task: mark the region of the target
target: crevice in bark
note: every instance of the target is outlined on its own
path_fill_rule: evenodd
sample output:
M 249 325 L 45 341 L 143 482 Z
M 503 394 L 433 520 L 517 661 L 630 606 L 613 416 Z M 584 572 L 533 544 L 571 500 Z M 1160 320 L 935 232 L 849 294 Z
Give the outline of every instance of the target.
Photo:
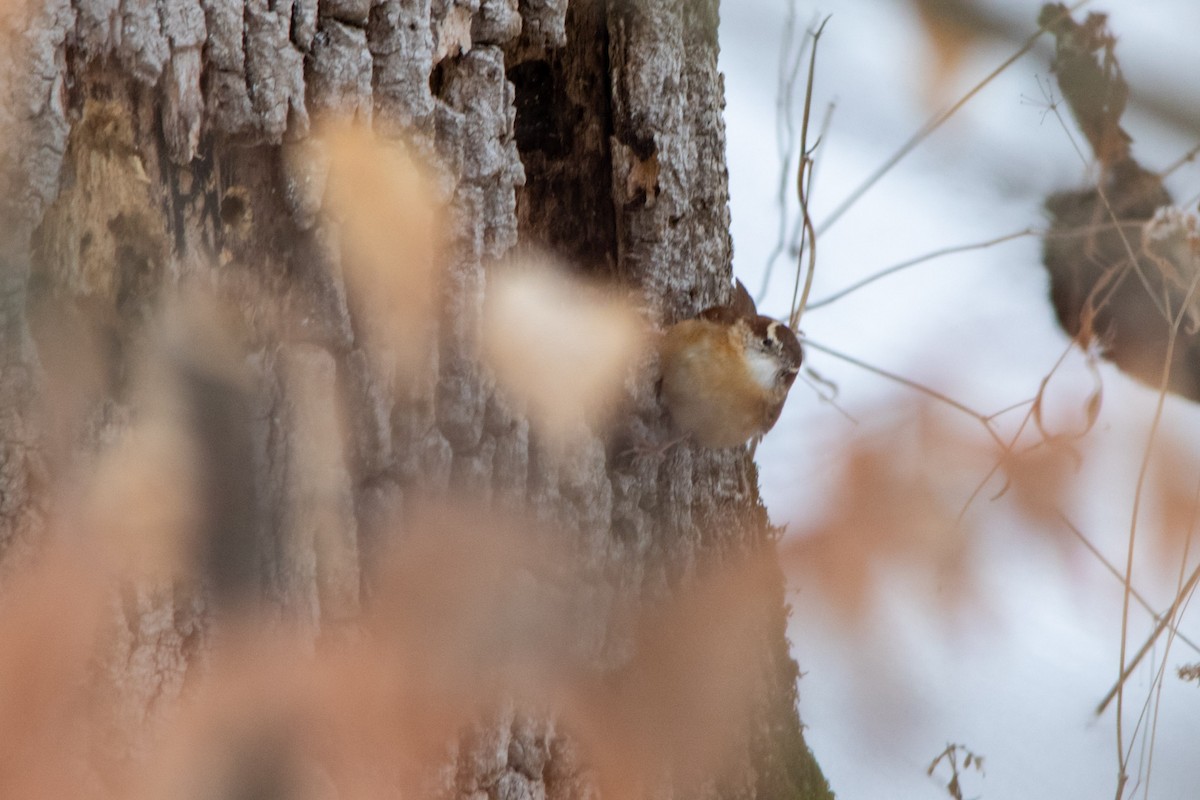
M 526 173 L 526 185 L 518 190 L 517 214 L 522 243 L 557 253 L 569 265 L 599 277 L 618 278 L 617 234 L 612 201 L 612 166 L 608 143 L 612 130 L 608 54 L 607 15 L 604 3 L 569 4 L 566 15 L 566 47 L 547 49 L 514 43 L 506 53 L 507 78 L 515 85 L 515 128 L 517 145 Z

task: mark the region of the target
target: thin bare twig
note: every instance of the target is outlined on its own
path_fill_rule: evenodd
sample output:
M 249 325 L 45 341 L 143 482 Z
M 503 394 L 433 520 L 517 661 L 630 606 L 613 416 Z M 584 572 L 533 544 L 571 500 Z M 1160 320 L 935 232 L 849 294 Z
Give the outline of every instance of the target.
M 1008 448 L 991 425 L 987 416 L 948 396 L 923 384 L 875 366 L 819 343 L 807 337 L 803 337 L 802 341 L 806 345 L 852 365 L 912 389 L 965 414 L 979 422 L 996 442 L 1003 448 Z
M 1186 164 L 1195 161 L 1197 155 L 1200 155 L 1200 144 L 1199 142 L 1174 162 L 1158 173 L 1159 179 L 1164 179 L 1172 174 Z
M 1127 668 L 1126 657 L 1133 562 L 1139 513 L 1153 447 L 1161 421 L 1170 379 L 1174 350 L 1180 326 L 1200 283 L 1200 271 L 1198 271 L 1169 329 L 1157 402 L 1136 484 L 1125 569 L 1120 648 L 1120 671 L 1115 690 L 1117 706 L 1116 711 L 1116 724 L 1119 766 L 1118 781 L 1118 800 L 1123 790 L 1128 761 L 1124 746 L 1123 727 L 1124 685 L 1133 667 Z M 1178 596 L 1167 616 L 1173 616 L 1180 602 Z M 1102 712 L 1111 698 L 1106 697 L 1098 709 L 1098 714 Z M 1148 647 L 1140 651 L 1134 661 L 1139 661 Z M 1200 567 L 1193 574 L 1200 579 Z
M 969 496 L 956 518 L 956 525 L 960 525 L 973 504 L 993 477 L 1003 468 L 1006 459 L 1010 457 L 1017 444 L 1034 415 L 1034 407 L 1040 395 L 1040 389 L 1038 395 L 1028 402 L 1031 407 L 1025 414 L 1016 430 L 1007 443 L 1002 443 L 1002 452 L 990 470 L 976 486 Z M 1059 356 L 1043 380 L 1041 386 L 1045 386 L 1047 381 L 1056 373 L 1072 350 L 1072 346 L 1068 345 Z M 990 422 L 994 416 L 988 418 Z
M 1029 406 L 1036 402 L 1036 398 L 1030 398 L 1013 403 L 986 416 L 989 422 L 990 422 L 1006 414 L 1021 408 L 1025 406 Z
M 1048 27 L 1040 27 L 1013 54 L 985 77 L 949 108 L 934 117 L 922 127 L 843 201 L 816 229 L 818 234 L 824 233 L 894 167 L 992 81 L 1033 48 L 1039 38 L 1048 31 Z M 1079 0 L 1067 9 L 1068 14 L 1087 4 L 1091 0 Z M 1058 20 L 1049 20 L 1048 25 Z
M 1150 726 L 1150 733 L 1145 772 L 1145 795 L 1148 799 L 1153 764 L 1162 691 L 1165 679 L 1165 673 L 1173 641 L 1176 636 L 1187 641 L 1178 631 L 1176 625 L 1170 625 L 1163 655 L 1155 681 L 1154 704 Z M 1176 597 L 1183 596 L 1186 569 L 1196 525 L 1198 512 L 1200 512 L 1200 482 L 1198 482 L 1193 497 L 1188 532 L 1180 560 L 1176 591 Z
M 1115 223 L 1102 222 L 1055 230 L 1047 230 L 1030 227 L 983 241 L 938 249 L 885 268 L 820 300 L 809 302 L 806 309 L 810 311 L 827 306 L 879 280 L 918 265 L 943 257 L 987 248 L 1025 237 L 1034 236 L 1044 239 L 1055 239 L 1102 233 L 1126 227 L 1142 228 L 1146 220 L 1119 220 Z
M 980 242 L 942 248 L 888 267 L 826 297 L 808 304 L 806 309 L 814 310 L 828 305 L 879 280 L 914 266 L 942 257 L 986 248 L 1024 237 L 1044 235 L 1042 231 L 1032 228 L 1026 228 L 1019 231 Z
M 1075 524 L 1070 521 L 1062 511 L 1058 509 L 1057 516 L 1064 525 L 1113 576 L 1123 583 L 1124 579 L 1117 567 L 1110 562 Z M 1200 654 L 1200 646 L 1195 643 L 1181 632 L 1173 625 L 1165 614 L 1160 615 L 1149 603 L 1141 593 L 1131 587 L 1132 596 L 1153 618 L 1157 624 L 1167 619 L 1167 629 L 1195 651 Z M 1180 580 L 1181 586 L 1183 579 L 1182 574 Z
M 811 177 L 814 162 L 807 141 L 814 81 L 817 50 L 822 32 L 831 17 L 827 16 L 813 34 L 802 122 L 800 162 L 797 173 L 797 191 L 804 229 L 807 236 L 802 235 L 797 266 L 797 282 L 803 267 L 804 242 L 807 237 L 808 253 L 808 267 L 805 277 L 803 292 L 797 305 L 794 291 L 788 326 L 796 330 L 807 304 L 815 272 L 816 260 L 816 236 L 809 209 L 811 192 Z
M 1138 276 L 1151 300 L 1165 321 L 1170 323 L 1171 317 L 1163 299 L 1159 298 L 1134 251 L 1123 226 L 1111 204 L 1104 189 L 1102 181 L 1098 181 L 1096 185 L 1097 194 L 1104 206 L 1130 261 L 1130 264 Z M 1057 102 L 1051 101 L 1050 110 L 1055 116 L 1068 139 L 1085 165 L 1090 163 L 1061 114 Z M 1166 288 L 1164 283 L 1164 293 Z
M 821 402 L 827 403 L 850 422 L 855 425 L 859 425 L 860 421 L 840 405 L 833 394 L 823 391 L 823 387 L 829 383 L 811 370 L 807 370 L 808 374 L 802 372 L 798 375 L 802 381 L 812 389 Z
M 789 190 L 791 186 L 789 164 L 795 139 L 795 135 L 792 111 L 792 95 L 804 56 L 814 39 L 807 31 L 793 58 L 792 53 L 796 29 L 796 0 L 789 0 L 781 50 L 776 101 L 777 122 L 776 143 L 781 165 L 776 201 L 779 211 L 779 223 L 775 245 L 768 257 L 761 286 L 755 300 L 761 303 L 765 296 L 775 263 L 788 246 L 787 227 Z
M 1127 664 L 1122 659 L 1122 670 L 1121 675 L 1117 682 L 1109 691 L 1098 705 L 1095 712 L 1097 716 L 1102 715 L 1114 698 L 1118 698 L 1118 714 L 1120 710 L 1120 697 L 1124 683 L 1136 668 L 1164 630 L 1169 629 L 1171 620 L 1185 598 L 1200 580 L 1200 566 L 1197 566 L 1190 575 L 1182 592 L 1178 594 L 1170 607 L 1159 620 L 1150 636 L 1134 656 Z

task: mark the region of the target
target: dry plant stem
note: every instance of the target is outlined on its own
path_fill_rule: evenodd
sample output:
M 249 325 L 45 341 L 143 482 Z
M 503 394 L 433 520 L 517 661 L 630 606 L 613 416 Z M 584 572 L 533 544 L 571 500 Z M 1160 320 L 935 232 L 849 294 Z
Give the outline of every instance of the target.
M 1163 654 L 1155 681 L 1154 692 L 1154 705 L 1152 713 L 1144 782 L 1144 795 L 1148 798 L 1157 734 L 1157 725 L 1161 704 L 1161 696 L 1165 678 L 1165 673 L 1170 651 L 1176 636 L 1186 641 L 1174 625 L 1169 625 L 1169 631 Z M 1188 599 L 1180 606 L 1180 617 L 1184 606 L 1189 602 L 1194 590 L 1185 592 L 1185 573 L 1196 525 L 1197 515 L 1200 510 L 1200 482 L 1198 482 L 1192 501 L 1192 510 L 1188 531 L 1180 561 L 1176 592 L 1177 599 L 1186 593 Z
M 1156 293 L 1141 265 L 1126 234 L 1124 227 L 1113 209 L 1101 182 L 1097 181 L 1096 190 L 1120 239 L 1133 268 L 1136 272 L 1150 298 L 1165 321 L 1170 323 L 1171 319 L 1167 306 L 1167 287 L 1163 287 L 1164 297 L 1160 298 Z M 1085 166 L 1090 164 L 1058 109 L 1057 104 L 1052 104 L 1051 109 L 1063 130 Z
M 1116 725 L 1118 768 L 1116 799 L 1121 800 L 1128 780 L 1128 765 L 1133 742 L 1127 752 L 1124 743 L 1124 683 L 1177 610 L 1181 598 L 1177 597 L 1166 617 L 1160 621 L 1152 637 L 1130 663 L 1126 664 L 1130 599 L 1132 594 L 1132 568 L 1136 542 L 1137 525 L 1150 458 L 1162 415 L 1179 328 L 1187 308 L 1196 290 L 1197 282 L 1193 282 L 1176 315 L 1172 319 L 1166 285 L 1161 300 L 1142 268 L 1123 227 L 1119 222 L 1103 186 L 1098 181 L 1096 191 L 1110 219 L 1117 227 L 1117 233 L 1128 257 L 1128 263 L 1122 266 L 1103 302 L 1111 297 L 1117 283 L 1124 279 L 1130 266 L 1136 272 L 1152 302 L 1170 326 L 1168 334 L 1158 398 L 1136 485 L 1123 583 L 1124 587 L 1119 660 L 1120 670 L 1116 685 L 1098 706 L 1097 714 L 1102 713 L 1115 694 L 1117 700 Z M 1069 139 L 1078 152 L 1078 144 L 1055 104 L 1052 109 Z
M 1046 236 L 1045 232 L 1030 227 L 1008 234 L 984 241 L 939 249 L 888 267 L 824 298 L 807 304 L 806 310 L 814 310 L 828 305 L 881 279 L 922 263 L 946 256 L 983 249 L 1021 238 L 1033 236 Z
M 789 251 L 797 253 L 797 264 L 799 262 L 802 240 L 808 235 L 803 214 L 797 216 L 791 227 L 787 244 Z M 820 145 L 827 140 L 832 114 L 836 107 L 834 103 L 830 103 L 822 120 L 822 125 L 811 149 L 814 153 Z M 814 159 L 809 166 L 809 173 L 807 178 L 808 192 L 810 199 L 818 172 L 819 163 Z
M 1133 667 L 1127 668 L 1126 657 L 1132 570 L 1135 549 L 1138 518 L 1154 442 L 1160 425 L 1169 381 L 1174 349 L 1181 323 L 1200 283 L 1200 273 L 1198 273 L 1181 304 L 1169 330 L 1157 402 L 1136 485 L 1131 521 L 1125 570 L 1120 649 L 1120 671 L 1115 690 L 1117 703 L 1116 716 L 1117 747 L 1119 766 L 1117 800 L 1121 798 L 1126 778 L 1127 757 L 1124 746 L 1123 714 L 1124 698 L 1124 684 Z M 1178 596 L 1168 615 L 1173 616 L 1179 603 Z M 1107 696 L 1097 711 L 1101 712 L 1111 698 Z M 1147 647 L 1134 660 L 1139 662 Z M 1200 578 L 1200 567 L 1193 575 Z
M 988 415 L 988 421 L 997 420 L 1001 417 L 1017 409 L 1022 408 L 1037 402 L 1038 397 L 1031 397 L 1014 403 L 1003 408 Z
M 1074 433 L 1051 433 L 1045 426 L 1042 410 L 1043 404 L 1050 380 L 1069 352 L 1069 347 L 1048 375 L 1042 380 L 1029 413 L 1032 417 L 1044 442 L 1055 441 L 1071 441 L 1081 439 L 1091 431 L 1098 417 L 1099 403 L 1102 397 L 1103 384 L 1096 367 L 1094 359 L 1090 358 L 1086 361 L 1096 386 L 1085 403 L 1086 415 L 1084 428 Z M 1041 443 L 1031 446 L 1029 450 L 1035 449 Z
M 860 421 L 843 408 L 836 401 L 834 397 L 826 393 L 822 386 L 803 372 L 798 376 L 804 383 L 810 387 L 821 401 L 829 404 L 839 413 L 851 423 L 856 426 L 860 424 Z
M 1032 227 L 983 241 L 939 249 L 885 268 L 833 294 L 819 300 L 807 303 L 806 310 L 810 311 L 827 306 L 881 279 L 929 261 L 943 257 L 982 249 L 1029 236 L 1036 236 L 1043 239 L 1052 238 L 1066 238 L 1088 233 L 1100 233 L 1127 225 L 1142 226 L 1143 220 L 1125 222 L 1101 223 L 1058 231 L 1037 229 Z
M 804 343 L 841 360 L 913 389 L 968 415 L 980 423 L 1002 452 L 992 467 L 972 492 L 956 518 L 956 526 L 961 524 L 964 517 L 987 484 L 1003 466 L 1005 459 L 1011 455 L 1022 434 L 1034 416 L 1034 408 L 1027 411 L 1018 428 L 1008 442 L 1004 441 L 992 426 L 992 420 L 1000 413 L 985 415 L 948 396 L 919 383 L 866 363 L 809 339 L 805 337 Z M 1012 406 L 1008 410 L 1026 404 L 1032 404 L 1035 408 L 1038 399 L 1045 390 L 1049 380 L 1060 367 L 1071 350 L 1069 345 L 1061 354 L 1040 385 L 1038 397 Z M 1046 443 L 1046 438 L 1033 447 Z
M 1147 293 L 1166 322 L 1171 323 L 1171 318 L 1169 307 L 1168 289 L 1165 281 L 1162 291 L 1164 295 L 1160 298 L 1153 287 L 1130 243 L 1124 227 L 1120 224 L 1103 187 L 1098 182 L 1097 192 L 1111 220 L 1116 226 L 1116 231 L 1120 239 L 1133 268 L 1141 281 Z M 1178 324 L 1177 320 L 1174 324 L 1177 328 Z
M 1071 522 L 1061 510 L 1056 512 L 1061 522 L 1117 580 L 1123 582 L 1122 574 L 1095 546 L 1078 527 Z M 1132 596 L 1153 618 L 1159 624 L 1165 623 L 1172 636 L 1176 636 L 1195 651 L 1200 654 L 1200 646 L 1195 643 L 1182 633 L 1166 614 L 1159 614 L 1136 589 L 1131 589 Z M 1182 564 L 1179 582 L 1181 587 L 1183 583 Z
M 788 166 L 794 145 L 795 133 L 792 117 L 791 99 L 804 55 L 813 42 L 813 37 L 806 35 L 793 60 L 789 62 L 788 54 L 792 47 L 796 25 L 796 0 L 789 0 L 784 32 L 776 101 L 777 126 L 776 137 L 779 158 L 781 163 L 776 201 L 779 217 L 776 243 L 768 257 L 761 286 L 755 298 L 757 303 L 761 303 L 765 297 L 775 263 L 788 245 L 787 205 L 790 185 Z
M 830 102 L 826 109 L 819 128 L 816 140 L 813 146 L 814 150 L 822 143 L 827 141 L 829 132 L 831 126 L 833 114 L 836 109 L 836 102 Z M 817 167 L 819 166 L 814 160 L 809 177 L 809 182 L 810 192 L 818 173 Z M 799 225 L 793 227 L 792 236 L 794 241 L 799 232 L 803 229 L 802 219 Z
M 989 422 L 993 421 L 1004 415 L 1035 402 L 1037 398 L 1031 398 L 1019 401 L 997 411 L 991 414 L 986 417 Z
M 1029 403 L 1031 406 L 1007 444 L 1001 443 L 1003 452 L 989 471 L 977 485 L 970 495 L 956 518 L 956 526 L 960 526 L 970 508 L 989 482 L 1003 466 L 1005 460 L 1013 451 L 1016 445 L 1029 423 L 1034 418 L 1034 410 L 1042 392 L 1050 379 L 1060 367 L 1071 350 L 1069 345 L 1060 355 L 1040 385 L 1039 392 L 1033 399 L 1023 402 L 1017 406 Z M 990 422 L 996 415 L 985 418 Z M 992 430 L 989 423 L 988 428 Z
M 1007 451 L 1011 449 L 1003 441 L 992 427 L 988 417 L 952 398 L 920 383 L 872 365 L 823 345 L 805 336 L 802 340 L 804 344 L 848 363 L 924 394 L 965 414 L 979 422 L 999 446 Z
M 798 260 L 796 279 L 798 283 L 802 265 L 805 238 L 808 244 L 808 268 L 805 276 L 803 292 L 797 306 L 794 287 L 789 324 L 792 329 L 796 331 L 808 300 L 815 272 L 816 256 L 816 236 L 809 210 L 813 164 L 807 141 L 814 81 L 817 49 L 824 27 L 830 19 L 827 15 L 813 35 L 801 130 L 801 140 L 800 163 L 797 174 L 797 190 L 804 228 Z
M 844 200 L 816 229 L 817 234 L 825 232 L 880 180 L 905 157 L 950 118 L 993 80 L 1033 48 L 1039 38 L 1048 31 L 1048 27 L 1040 27 L 1015 52 L 972 88 L 948 109 L 937 115 L 924 125 L 887 160 Z M 1067 9 L 1065 16 L 1086 5 L 1091 0 L 1079 0 Z
M 1160 618 L 1154 630 L 1136 654 L 1123 669 L 1120 679 L 1110 690 L 1096 708 L 1096 715 L 1101 715 L 1116 696 L 1120 700 L 1121 688 L 1130 675 L 1149 651 L 1164 630 L 1171 630 L 1173 634 L 1177 634 L 1172 623 L 1174 616 L 1200 579 L 1200 565 L 1191 574 L 1181 590 L 1166 613 Z
M 808 244 L 808 269 L 804 270 L 801 262 L 797 264 L 796 282 L 794 286 L 789 325 L 794 330 L 799 330 L 798 325 L 806 307 L 815 273 L 816 255 L 816 236 L 808 209 L 808 198 L 804 190 L 803 175 L 807 172 L 811 183 L 812 162 L 806 155 L 802 159 L 800 175 L 800 200 L 805 234 L 802 238 L 802 244 L 798 258 L 802 262 L 804 254 L 803 241 L 806 237 Z M 797 304 L 796 291 L 799 285 L 799 278 L 801 271 L 805 272 L 804 287 Z
M 1183 155 L 1174 162 L 1165 168 L 1159 173 L 1159 177 L 1164 179 L 1172 174 L 1186 164 L 1195 161 L 1197 155 L 1200 155 L 1200 142 L 1190 149 Z

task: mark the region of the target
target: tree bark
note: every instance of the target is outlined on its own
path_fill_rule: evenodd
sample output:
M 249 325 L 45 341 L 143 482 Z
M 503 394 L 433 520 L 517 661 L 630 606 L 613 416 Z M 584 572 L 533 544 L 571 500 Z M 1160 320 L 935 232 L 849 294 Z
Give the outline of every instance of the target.
M 482 312 L 490 274 L 520 245 L 547 248 L 579 272 L 631 286 L 658 325 L 685 318 L 729 296 L 732 258 L 714 0 L 278 0 L 41 0 L 5 16 L 0 61 L 1 321 L 5 332 L 0 388 L 0 542 L 11 565 L 43 538 L 63 476 L 98 457 L 143 414 L 133 373 L 163 298 L 184 283 L 210 288 L 244 349 L 232 372 L 212 369 L 201 355 L 176 356 L 199 454 L 205 577 L 201 584 L 134 583 L 113 607 L 117 635 L 107 662 L 134 727 L 178 699 L 226 608 L 253 598 L 318 628 L 355 617 L 370 594 L 372 558 L 399 535 L 422 498 L 449 497 L 524 509 L 568 536 L 588 574 L 593 620 L 581 637 L 598 672 L 619 672 L 635 662 L 639 645 L 620 610 L 660 606 L 713 568 L 772 553 L 776 534 L 758 497 L 756 467 L 742 448 L 716 452 L 683 444 L 659 459 L 623 459 L 600 433 L 590 434 L 561 459 L 504 397 L 481 359 Z M 366 120 L 442 164 L 435 181 L 451 218 L 432 346 L 421 352 L 407 381 L 380 371 L 361 303 L 346 283 L 339 229 L 322 208 L 326 171 L 312 128 L 330 114 Z M 783 574 L 773 565 L 748 606 L 757 694 L 737 766 L 701 792 L 726 797 L 829 797 L 828 788 L 805 744 L 796 711 L 797 668 L 787 649 Z M 464 737 L 449 790 L 457 795 L 566 798 L 589 794 L 587 757 L 531 710 L 511 708 Z M 49 400 L 61 376 L 55 365 L 72 329 L 97 342 L 98 373 L 70 414 Z M 651 358 L 627 383 L 627 414 L 642 430 L 660 426 Z

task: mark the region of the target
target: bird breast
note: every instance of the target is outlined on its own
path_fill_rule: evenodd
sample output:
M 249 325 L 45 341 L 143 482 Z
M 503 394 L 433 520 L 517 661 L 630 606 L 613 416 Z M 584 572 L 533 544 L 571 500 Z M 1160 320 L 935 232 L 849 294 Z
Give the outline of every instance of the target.
M 675 424 L 701 445 L 715 448 L 736 446 L 769 428 L 770 391 L 774 388 L 777 365 L 771 363 L 769 374 L 764 361 L 768 355 L 747 352 L 742 331 L 736 326 L 722 325 L 702 319 L 693 319 L 676 324 L 666 334 L 662 351 L 662 398 Z

